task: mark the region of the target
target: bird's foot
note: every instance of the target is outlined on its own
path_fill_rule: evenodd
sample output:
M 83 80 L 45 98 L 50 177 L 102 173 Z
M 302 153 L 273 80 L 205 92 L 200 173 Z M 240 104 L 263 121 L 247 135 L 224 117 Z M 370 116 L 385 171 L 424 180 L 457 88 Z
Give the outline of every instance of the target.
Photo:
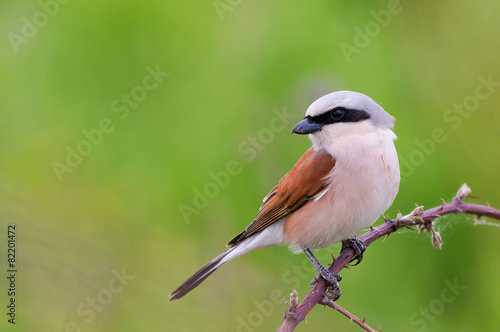
M 324 279 L 328 285 L 328 290 L 325 294 L 331 298 L 335 298 L 335 300 L 339 298 L 341 294 L 339 283 L 342 279 L 342 276 L 336 274 L 329 271 L 322 265 L 319 262 L 314 256 L 308 248 L 305 248 L 304 251 L 313 264 L 313 265 L 319 273 L 317 277 L 314 278 L 311 282 L 311 287 L 315 284 L 320 277 Z
M 328 289 L 325 294 L 330 300 L 335 301 L 341 296 L 341 291 L 339 286 L 339 282 L 342 280 L 342 276 L 337 274 L 336 274 L 329 272 L 325 267 L 325 271 L 322 273 L 318 273 L 318 275 L 314 277 L 310 284 L 312 288 L 316 282 L 321 278 L 322 278 L 326 281 L 328 285 Z
M 339 287 L 333 288 L 334 287 L 329 287 L 325 293 L 326 298 L 329 300 L 334 302 L 339 299 L 342 294 L 340 289 Z
M 352 238 L 347 238 L 346 240 L 342 241 L 342 245 L 341 252 L 345 249 L 350 248 L 354 250 L 355 254 L 353 258 L 352 258 L 350 262 L 358 261 L 352 266 L 358 265 L 363 259 L 363 254 L 366 249 L 366 245 L 362 241 L 355 237 L 350 237 Z
M 326 292 L 327 297 L 333 301 L 336 301 L 341 295 L 341 291 L 339 286 L 339 282 L 342 280 L 342 276 L 338 274 L 333 273 L 329 271 L 325 268 L 323 266 L 323 269 L 320 269 L 319 273 L 323 279 L 327 282 L 328 286 L 328 290 Z

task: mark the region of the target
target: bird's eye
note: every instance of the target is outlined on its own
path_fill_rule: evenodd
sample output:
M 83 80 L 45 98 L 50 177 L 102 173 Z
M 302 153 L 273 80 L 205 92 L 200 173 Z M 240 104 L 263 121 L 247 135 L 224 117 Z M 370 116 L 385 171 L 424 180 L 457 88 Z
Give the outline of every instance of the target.
M 335 109 L 330 112 L 330 113 L 331 118 L 334 120 L 338 120 L 342 118 L 344 116 L 345 112 L 344 110 L 340 109 Z

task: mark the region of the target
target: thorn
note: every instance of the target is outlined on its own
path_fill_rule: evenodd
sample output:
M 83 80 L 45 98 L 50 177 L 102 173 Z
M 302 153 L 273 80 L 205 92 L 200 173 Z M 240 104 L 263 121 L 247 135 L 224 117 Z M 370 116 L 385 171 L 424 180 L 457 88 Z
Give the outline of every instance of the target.
M 379 332 L 381 332 L 381 327 L 379 325 Z
M 349 265 L 348 263 L 345 267 L 346 268 L 352 271 L 352 269 Z
M 373 231 L 374 229 L 374 228 L 371 224 L 370 226 L 370 231 Z
M 335 255 L 334 257 L 332 252 L 330 252 L 330 256 L 332 256 L 332 264 L 329 265 L 333 265 L 334 262 L 335 264 L 335 258 L 336 260 Z
M 480 216 L 478 215 L 475 221 L 474 226 L 475 226 L 479 223 L 480 219 Z
M 389 236 L 389 234 L 387 234 L 383 240 L 384 243 L 385 241 Z
M 440 198 L 443 203 L 441 207 L 441 211 L 443 209 L 446 204 L 446 201 L 442 198 Z
M 362 320 L 363 323 L 365 323 L 366 318 L 364 317 Z
M 489 207 L 491 207 L 488 201 L 486 201 L 486 205 Z

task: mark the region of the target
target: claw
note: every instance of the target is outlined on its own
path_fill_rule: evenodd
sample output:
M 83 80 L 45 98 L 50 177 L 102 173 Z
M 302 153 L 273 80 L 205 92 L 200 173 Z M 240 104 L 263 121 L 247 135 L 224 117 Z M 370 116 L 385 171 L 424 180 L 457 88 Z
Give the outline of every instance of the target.
M 366 245 L 360 240 L 354 237 L 342 241 L 342 247 L 341 251 L 342 251 L 347 248 L 350 248 L 354 250 L 355 254 L 353 258 L 352 258 L 350 262 L 351 262 L 358 261 L 352 265 L 354 266 L 357 265 L 361 262 L 363 258 L 363 254 L 366 249 Z
M 319 272 L 322 278 L 328 283 L 330 290 L 337 290 L 340 292 L 339 284 L 338 283 L 343 279 L 340 275 L 333 273 L 325 269 Z
M 329 271 L 322 265 L 318 261 L 308 248 L 306 248 L 303 250 L 313 264 L 316 269 L 320 274 L 311 282 L 312 286 L 320 277 L 324 279 L 328 284 L 328 287 L 331 292 L 335 292 L 336 298 L 340 297 L 341 293 L 338 283 L 343 279 L 340 275 L 333 273 Z
M 338 288 L 329 288 L 327 292 L 325 294 L 326 298 L 331 301 L 336 301 L 341 295 L 341 293 L 340 288 L 336 287 Z

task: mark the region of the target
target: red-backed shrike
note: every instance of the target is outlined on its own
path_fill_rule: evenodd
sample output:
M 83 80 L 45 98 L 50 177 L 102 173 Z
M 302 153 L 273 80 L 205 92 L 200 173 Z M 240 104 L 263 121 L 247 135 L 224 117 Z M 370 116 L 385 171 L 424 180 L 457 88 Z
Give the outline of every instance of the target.
M 330 273 L 315 259 L 310 250 L 322 249 L 339 242 L 354 248 L 359 262 L 365 247 L 362 242 L 354 238 L 358 232 L 371 225 L 390 207 L 398 192 L 400 177 L 398 158 L 394 143 L 396 136 L 393 132 L 394 118 L 369 97 L 360 93 L 348 91 L 339 91 L 324 96 L 313 102 L 307 110 L 305 118 L 292 129 L 295 134 L 309 134 L 312 145 L 289 172 L 285 175 L 264 199 L 257 216 L 250 225 L 227 244 L 229 249 L 209 262 L 170 294 L 172 300 L 181 298 L 196 287 L 217 269 L 231 260 L 258 249 L 285 244 L 295 253 L 305 252 L 317 269 L 320 275 L 332 285 L 338 287 L 339 276 Z

